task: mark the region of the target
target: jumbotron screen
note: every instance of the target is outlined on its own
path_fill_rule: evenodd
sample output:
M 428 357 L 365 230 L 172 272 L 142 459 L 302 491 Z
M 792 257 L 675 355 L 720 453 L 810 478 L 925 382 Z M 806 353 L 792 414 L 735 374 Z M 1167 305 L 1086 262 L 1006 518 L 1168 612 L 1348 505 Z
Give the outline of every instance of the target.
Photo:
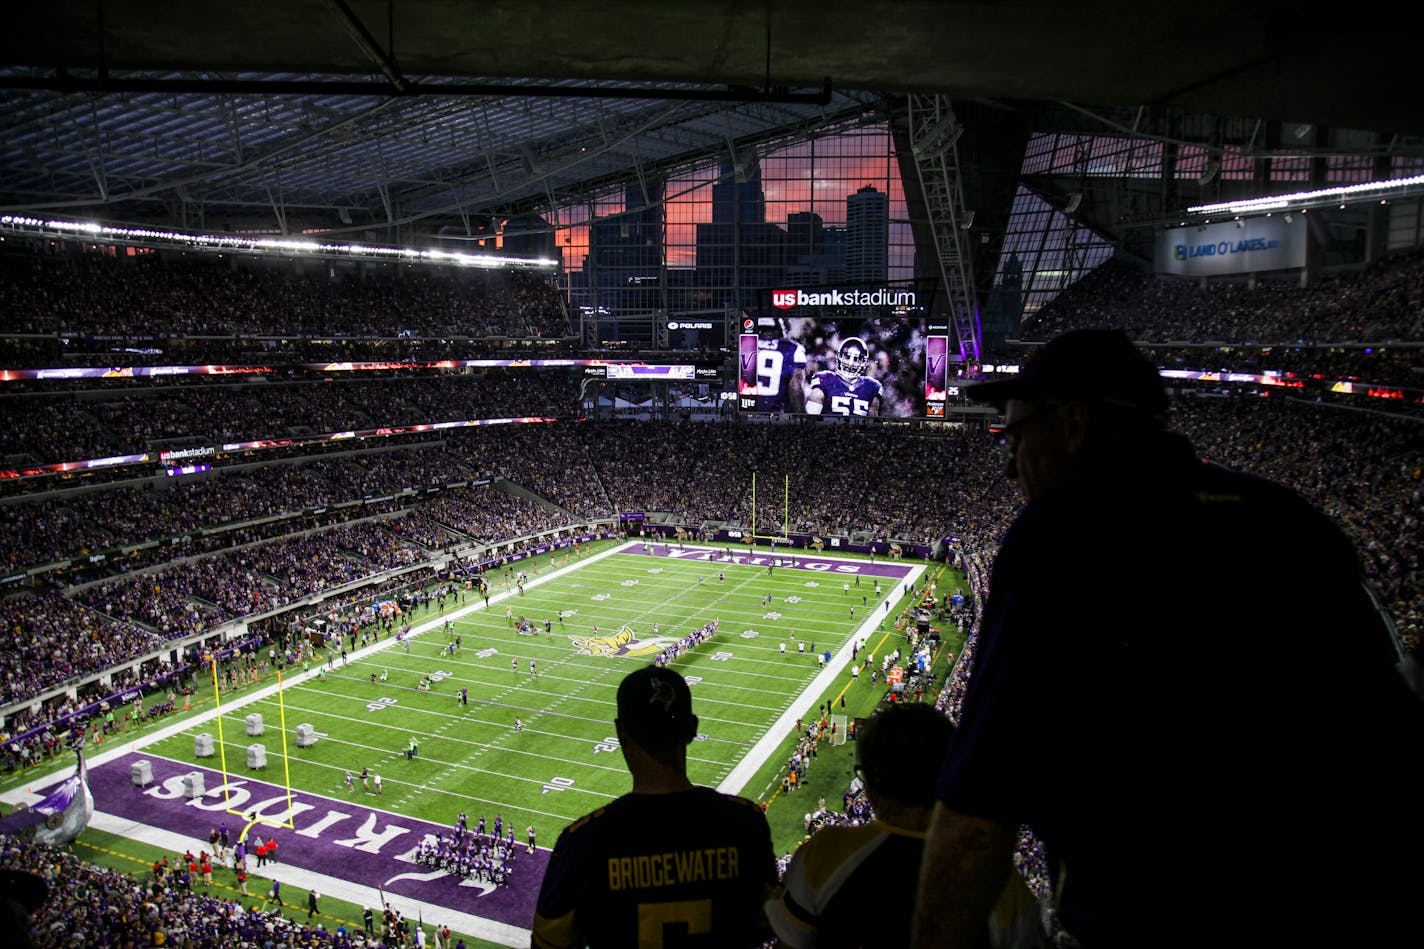
M 947 348 L 947 328 L 930 324 L 928 291 L 921 287 L 770 291 L 769 304 L 759 315 L 744 314 L 739 345 L 738 407 L 741 412 L 760 414 L 916 418 L 943 414 L 942 377 L 927 403 L 927 355 L 937 355 L 941 368 Z M 935 394 L 941 400 L 935 409 Z

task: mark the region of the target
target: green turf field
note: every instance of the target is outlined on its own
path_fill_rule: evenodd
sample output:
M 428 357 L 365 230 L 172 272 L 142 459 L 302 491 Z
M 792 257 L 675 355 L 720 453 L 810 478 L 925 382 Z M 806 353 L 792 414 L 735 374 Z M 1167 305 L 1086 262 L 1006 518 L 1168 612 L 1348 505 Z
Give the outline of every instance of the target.
M 194 756 L 194 734 L 217 736 L 234 788 L 253 777 L 313 796 L 448 826 L 458 813 L 504 819 L 522 846 L 530 824 L 546 849 L 568 822 L 630 789 L 631 782 L 614 738 L 615 688 L 623 676 L 690 631 L 717 620 L 718 634 L 669 663 L 691 682 L 701 733 L 688 750 L 691 779 L 765 803 L 777 853 L 789 853 L 804 838 L 804 817 L 823 798 L 836 810 L 851 779 L 855 745 L 823 745 L 802 790 L 783 795 L 780 782 L 795 741 L 797 717 L 810 720 L 822 701 L 851 720 L 871 713 L 886 692 L 884 682 L 870 683 L 868 671 L 853 683 L 847 662 L 853 640 L 879 659 L 906 639 L 896 625 L 908 603 L 903 580 L 835 571 L 865 562 L 826 556 L 819 571 L 642 555 L 639 546 L 611 543 L 573 557 L 563 552 L 516 564 L 530 573 L 524 594 L 514 590 L 514 574 L 492 573 L 489 606 L 474 592 L 442 609 L 427 606 L 398 619 L 416 630 L 408 649 L 386 634 L 375 647 L 356 648 L 347 664 L 320 653 L 307 670 L 288 667 L 279 693 L 273 675 L 215 698 L 211 680 L 192 697 L 192 710 L 116 736 L 121 750 L 219 769 L 224 761 Z M 152 862 L 154 840 L 128 840 L 113 823 L 89 831 L 74 845 L 81 855 L 127 869 Z M 266 744 L 269 767 L 259 775 L 246 768 L 246 748 L 256 740 Z M 934 669 L 940 678 L 963 642 L 949 629 Z M 298 723 L 310 723 L 322 737 L 312 748 L 297 748 L 291 736 Z M 937 569 L 923 575 L 946 593 L 963 579 Z M 245 718 L 261 711 L 268 731 L 259 740 L 246 735 Z M 349 921 L 360 908 L 331 899 L 327 914 Z M 383 793 L 359 782 L 362 767 L 382 776 Z M 513 621 L 522 615 L 537 626 L 533 634 L 519 634 Z M 822 671 L 814 652 L 832 651 L 833 668 Z M 211 712 L 220 699 L 220 721 L 185 718 Z M 12 789 L 32 779 L 17 774 L 0 785 Z M 411 738 L 419 739 L 419 756 L 405 755 Z M 911 580 L 928 568 L 905 563 Z M 344 783 L 348 769 L 358 779 L 351 789 Z
M 689 753 L 689 774 L 696 783 L 720 786 L 821 671 L 812 650 L 838 651 L 856 635 L 882 641 L 878 625 L 862 630 L 868 617 L 895 619 L 882 603 L 901 589 L 893 580 L 855 582 L 853 577 L 615 553 L 552 568 L 543 557 L 524 594 L 496 594 L 488 609 L 478 597 L 401 618 L 417 628 L 408 650 L 387 636 L 379 648 L 331 669 L 310 677 L 262 701 L 234 706 L 221 717 L 223 751 L 230 773 L 245 774 L 245 715 L 261 711 L 269 729 L 309 722 L 323 738 L 312 748 L 297 749 L 289 737 L 286 762 L 292 787 L 334 797 L 374 794 L 374 790 L 345 788 L 345 772 L 369 768 L 384 780 L 380 807 L 447 825 L 457 812 L 500 814 L 521 830 L 532 823 L 546 845 L 564 824 L 629 789 L 630 781 L 613 737 L 614 695 L 620 678 L 685 633 L 717 619 L 719 634 L 670 664 L 690 680 L 702 728 Z M 150 746 L 148 752 L 192 761 L 194 732 L 218 730 L 213 722 Z M 737 790 L 764 801 L 775 777 L 752 770 Z M 268 780 L 283 784 L 281 746 L 268 738 Z M 538 622 L 535 635 L 518 635 L 509 614 Z M 419 740 L 418 758 L 406 758 L 410 738 Z M 469 690 L 467 706 L 455 698 L 461 688 Z M 417 688 L 422 677 L 433 680 L 429 692 Z M 772 754 L 768 766 L 780 768 L 780 756 Z

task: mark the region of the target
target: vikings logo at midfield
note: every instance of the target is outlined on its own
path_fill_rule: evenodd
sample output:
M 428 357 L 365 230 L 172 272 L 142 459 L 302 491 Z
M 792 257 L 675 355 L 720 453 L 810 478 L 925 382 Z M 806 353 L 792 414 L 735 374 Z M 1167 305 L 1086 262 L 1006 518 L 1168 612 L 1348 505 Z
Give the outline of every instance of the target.
M 624 625 L 617 633 L 597 636 L 568 636 L 581 655 L 612 656 L 641 656 L 655 654 L 676 641 L 675 637 L 660 636 L 647 640 L 638 640 L 630 626 Z

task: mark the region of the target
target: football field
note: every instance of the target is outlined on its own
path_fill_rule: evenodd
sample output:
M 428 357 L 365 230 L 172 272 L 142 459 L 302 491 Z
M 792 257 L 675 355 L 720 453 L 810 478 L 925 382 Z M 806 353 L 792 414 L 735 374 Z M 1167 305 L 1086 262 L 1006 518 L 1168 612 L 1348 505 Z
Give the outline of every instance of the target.
M 849 662 L 853 642 L 871 650 L 903 640 L 889 635 L 901 596 L 925 569 L 921 565 L 815 556 L 751 553 L 737 549 L 630 544 L 552 564 L 546 555 L 513 566 L 530 572 L 525 589 L 492 594 L 488 607 L 477 594 L 401 617 L 415 628 L 408 644 L 389 637 L 328 664 L 323 653 L 307 672 L 292 668 L 280 691 L 272 685 L 120 749 L 106 745 L 90 767 L 98 828 L 182 849 L 223 823 L 235 834 L 256 817 L 255 831 L 277 838 L 282 860 L 274 874 L 298 871 L 297 883 L 361 905 L 394 896 L 431 909 L 459 931 L 511 945 L 524 940 L 549 848 L 565 824 L 628 790 L 631 784 L 614 736 L 615 690 L 622 677 L 698 628 L 716 622 L 716 635 L 669 661 L 691 684 L 700 733 L 688 751 L 691 780 L 764 801 L 775 786 L 797 720 L 850 685 Z M 508 885 L 499 888 L 415 863 L 418 843 L 452 825 L 460 812 L 514 832 L 519 848 Z M 212 734 L 220 755 L 195 758 L 195 735 Z M 154 783 L 140 788 L 131 781 L 132 764 L 148 760 Z M 381 777 L 382 791 L 345 782 L 364 768 Z M 248 745 L 265 745 L 267 768 L 246 768 Z M 319 740 L 299 749 L 293 735 L 299 724 L 311 724 Z M 264 734 L 248 736 L 244 723 L 253 712 L 264 716 Z M 183 781 L 196 772 L 205 783 L 200 797 Z M 525 852 L 529 827 L 538 833 L 536 853 Z

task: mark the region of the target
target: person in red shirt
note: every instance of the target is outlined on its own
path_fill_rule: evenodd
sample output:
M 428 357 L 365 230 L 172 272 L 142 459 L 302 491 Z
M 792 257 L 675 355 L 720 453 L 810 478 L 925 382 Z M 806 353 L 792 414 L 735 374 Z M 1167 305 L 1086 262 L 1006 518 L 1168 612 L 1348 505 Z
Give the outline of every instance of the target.
M 274 838 L 269 838 L 266 844 L 267 854 L 269 860 L 274 863 L 277 861 L 275 856 L 278 845 Z
M 268 849 L 265 843 L 260 840 L 256 846 L 255 851 L 257 858 L 257 865 L 259 868 L 265 866 L 268 853 Z

